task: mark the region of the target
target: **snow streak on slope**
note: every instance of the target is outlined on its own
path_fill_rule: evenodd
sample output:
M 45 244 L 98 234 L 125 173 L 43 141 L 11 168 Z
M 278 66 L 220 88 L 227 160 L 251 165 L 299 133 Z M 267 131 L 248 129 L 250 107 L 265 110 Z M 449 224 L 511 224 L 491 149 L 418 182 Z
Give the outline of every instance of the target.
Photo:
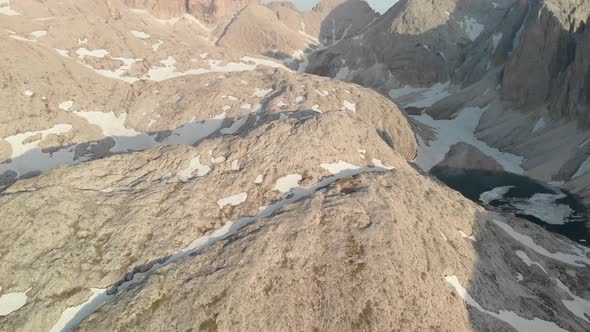
M 436 139 L 427 143 L 419 137 L 418 155 L 416 162 L 423 170 L 428 171 L 435 165 L 444 160 L 446 154 L 452 145 L 462 142 L 473 145 L 478 148 L 481 152 L 497 161 L 508 172 L 519 174 L 523 174 L 524 171 L 521 165 L 525 158 L 508 153 L 504 153 L 497 149 L 492 147 L 475 137 L 474 132 L 485 109 L 475 108 L 466 108 L 459 113 L 453 120 L 435 120 L 425 113 L 418 116 L 413 116 L 414 119 L 421 123 L 433 128 L 436 132 Z
M 56 150 L 44 150 L 39 147 L 39 143 L 46 136 L 50 134 L 64 134 L 71 130 L 72 126 L 68 124 L 60 124 L 46 130 L 15 135 L 4 139 L 11 144 L 13 153 L 11 162 L 0 164 L 0 174 L 11 170 L 18 176 L 33 172 L 45 172 L 55 167 L 63 165 L 74 165 L 92 159 L 92 146 L 114 144 L 107 150 L 112 153 L 119 153 L 131 151 L 140 151 L 166 144 L 173 145 L 191 145 L 210 135 L 220 129 L 224 119 L 212 119 L 187 123 L 171 132 L 171 134 L 162 140 L 158 140 L 156 134 L 138 132 L 125 126 L 127 113 L 123 113 L 118 116 L 111 112 L 107 113 L 99 112 L 72 112 L 77 116 L 86 119 L 90 124 L 95 125 L 101 130 L 105 138 L 95 142 L 83 142 L 60 148 Z M 37 134 L 41 134 L 41 138 L 35 141 L 30 142 L 26 140 Z
M 445 277 L 445 280 L 452 285 L 461 298 L 469 305 L 480 311 L 505 322 L 512 326 L 515 329 L 520 332 L 537 332 L 541 331 L 548 332 L 568 332 L 568 331 L 559 327 L 553 322 L 546 321 L 538 318 L 534 318 L 531 320 L 522 317 L 511 311 L 501 310 L 497 312 L 487 310 L 481 307 L 479 303 L 475 301 L 467 291 L 461 284 L 458 278 L 454 275 Z
M 580 255 L 558 252 L 553 253 L 539 245 L 530 237 L 517 232 L 509 225 L 497 220 L 493 220 L 492 222 L 503 230 L 513 238 L 528 248 L 543 256 L 574 266 L 581 267 L 590 266 L 590 258 Z
M 125 290 L 143 280 L 158 270 L 169 265 L 177 262 L 193 254 L 201 252 L 217 242 L 225 239 L 236 233 L 240 230 L 249 225 L 260 221 L 271 216 L 276 212 L 288 205 L 309 197 L 338 180 L 353 177 L 360 174 L 367 173 L 389 171 L 379 167 L 359 167 L 359 168 L 342 171 L 332 176 L 325 178 L 309 188 L 297 187 L 290 190 L 289 195 L 285 195 L 284 198 L 260 209 L 261 212 L 255 216 L 250 216 L 226 223 L 222 228 L 218 229 L 209 235 L 198 238 L 188 246 L 176 252 L 170 256 L 164 256 L 166 260 L 158 260 L 145 272 L 134 274 L 131 280 L 126 281 L 122 280 L 121 284 L 113 286 L 117 292 Z M 69 331 L 73 329 L 83 320 L 89 316 L 101 306 L 112 299 L 115 295 L 108 295 L 101 290 L 93 289 L 94 295 L 86 302 L 80 305 L 64 310 L 60 318 L 50 331 Z

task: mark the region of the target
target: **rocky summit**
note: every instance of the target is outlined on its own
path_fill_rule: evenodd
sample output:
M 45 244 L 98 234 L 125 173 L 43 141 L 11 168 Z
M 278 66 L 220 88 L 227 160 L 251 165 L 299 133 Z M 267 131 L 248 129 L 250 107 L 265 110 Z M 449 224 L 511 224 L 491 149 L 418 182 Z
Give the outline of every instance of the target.
M 581 331 L 590 331 L 590 77 L 590 0 L 398 0 L 382 14 L 362 0 L 320 0 L 308 9 L 302 1 L 272 2 L 253 0 L 0 0 L 0 257 L 0 331 Z

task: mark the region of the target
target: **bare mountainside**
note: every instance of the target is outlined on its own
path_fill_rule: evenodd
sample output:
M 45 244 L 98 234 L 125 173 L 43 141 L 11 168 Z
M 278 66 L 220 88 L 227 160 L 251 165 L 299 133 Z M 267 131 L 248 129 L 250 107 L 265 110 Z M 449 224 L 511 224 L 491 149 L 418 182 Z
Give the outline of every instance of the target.
M 227 1 L 178 1 L 0 0 L 0 74 L 2 78 L 0 121 L 0 331 L 181 331 L 278 330 L 519 331 L 586 331 L 590 329 L 590 249 L 498 207 L 477 204 L 425 172 L 428 164 L 464 169 L 519 170 L 519 157 L 493 148 L 479 140 L 474 132 L 484 111 L 475 104 L 495 101 L 501 91 L 482 93 L 500 77 L 498 68 L 470 87 L 444 82 L 429 88 L 396 85 L 394 71 L 375 79 L 392 84 L 387 96 L 373 86 L 342 82 L 352 76 L 338 69 L 338 80 L 296 71 L 315 67 L 322 54 L 359 37 L 412 2 L 404 1 L 380 17 L 362 1 L 323 1 L 311 11 L 302 13 L 290 5 Z M 428 30 L 420 15 L 433 13 L 426 7 L 417 7 L 411 23 Z M 465 13 L 485 12 L 488 6 L 463 6 Z M 449 105 L 471 105 L 468 113 L 454 111 Z M 415 33 L 400 20 L 396 29 Z M 416 68 L 438 74 L 439 66 Z M 467 53 L 455 52 L 455 64 Z M 496 189 L 483 197 L 499 197 Z M 366 70 L 380 72 L 383 64 Z M 345 59 L 348 48 L 338 53 Z
M 504 170 L 544 181 L 553 181 L 581 196 L 587 207 L 590 203 L 588 194 L 590 185 L 585 174 L 590 170 L 588 116 L 590 87 L 588 78 L 590 64 L 586 55 L 590 46 L 587 24 L 590 14 L 590 1 L 532 0 L 478 1 L 441 1 L 402 0 L 361 32 L 338 43 L 309 53 L 305 71 L 365 85 L 391 97 L 406 109 L 419 124 L 431 128 L 418 130 L 421 151 L 417 162 L 427 171 L 444 159 L 444 155 L 455 143 L 462 142 L 474 146 L 503 165 Z M 453 127 L 462 124 L 463 130 Z

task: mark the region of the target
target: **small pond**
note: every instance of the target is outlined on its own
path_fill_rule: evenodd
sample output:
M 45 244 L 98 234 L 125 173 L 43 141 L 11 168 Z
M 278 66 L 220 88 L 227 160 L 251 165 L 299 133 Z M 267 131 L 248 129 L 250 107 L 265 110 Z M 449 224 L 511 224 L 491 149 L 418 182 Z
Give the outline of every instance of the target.
M 509 173 L 499 173 L 472 171 L 436 170 L 431 173 L 452 188 L 460 192 L 466 197 L 481 204 L 490 205 L 499 209 L 535 223 L 552 232 L 561 234 L 585 246 L 590 245 L 590 233 L 588 227 L 586 209 L 576 197 L 548 183 L 539 182 L 526 177 Z

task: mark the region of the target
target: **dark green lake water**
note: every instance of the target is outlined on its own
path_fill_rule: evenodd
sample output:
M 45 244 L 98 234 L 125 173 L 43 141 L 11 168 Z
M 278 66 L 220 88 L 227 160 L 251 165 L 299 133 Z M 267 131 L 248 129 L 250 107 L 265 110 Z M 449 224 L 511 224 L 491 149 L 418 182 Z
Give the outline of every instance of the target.
M 460 192 L 466 197 L 481 204 L 488 204 L 495 207 L 537 224 L 552 232 L 561 234 L 576 242 L 586 246 L 590 246 L 590 233 L 588 227 L 586 209 L 576 197 L 549 184 L 536 181 L 526 177 L 509 173 L 498 173 L 467 171 L 456 171 L 438 170 L 431 173 L 450 187 Z

